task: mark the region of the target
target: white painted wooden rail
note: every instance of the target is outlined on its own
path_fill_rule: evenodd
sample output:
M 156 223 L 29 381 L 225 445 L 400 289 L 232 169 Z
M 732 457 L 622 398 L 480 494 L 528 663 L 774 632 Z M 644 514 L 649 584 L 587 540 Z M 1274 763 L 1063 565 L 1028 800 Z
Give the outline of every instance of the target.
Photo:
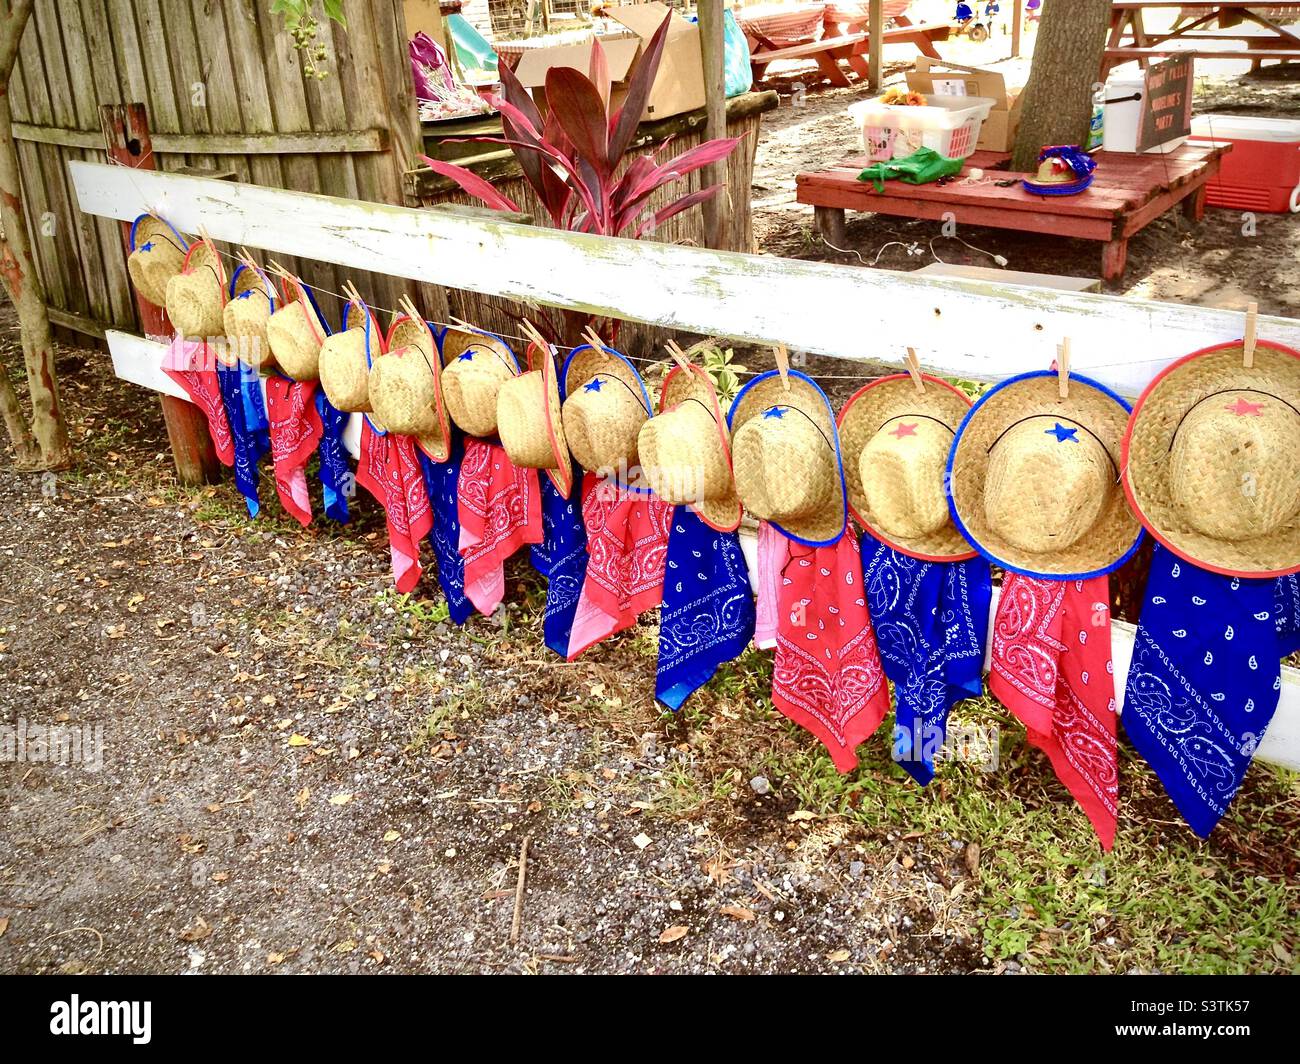
M 1074 369 L 1132 397 L 1168 362 L 1203 347 L 1242 336 L 1244 315 L 1224 310 L 869 269 L 606 238 L 174 174 L 74 161 L 69 164 L 81 210 L 125 221 L 154 209 L 184 232 L 205 228 L 217 240 L 354 268 L 554 306 L 761 343 L 783 343 L 793 350 L 848 359 L 901 363 L 907 345 L 917 348 L 927 369 L 947 375 L 993 380 L 1049 365 L 1061 337 L 1071 337 Z M 1300 670 L 1284 669 L 1281 702 L 1256 756 L 1300 771 Z M 107 338 L 116 375 L 148 388 L 186 398 L 161 370 L 162 344 L 112 331 Z M 1133 644 L 1133 626 L 1116 621 L 1112 627 L 1117 692 L 1121 699 Z M 1259 337 L 1300 348 L 1300 320 L 1261 316 Z M 344 438 L 355 457 L 356 432 Z

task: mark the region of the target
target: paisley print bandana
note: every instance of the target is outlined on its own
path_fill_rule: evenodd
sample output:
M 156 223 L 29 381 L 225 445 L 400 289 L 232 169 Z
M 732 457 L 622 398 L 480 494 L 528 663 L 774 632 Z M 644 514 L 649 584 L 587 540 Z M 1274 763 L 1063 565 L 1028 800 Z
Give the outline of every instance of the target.
M 934 754 L 943 746 L 949 710 L 959 701 L 983 694 L 982 670 L 991 599 L 991 566 L 983 557 L 953 562 L 925 562 L 896 551 L 866 534 L 862 540 L 867 601 L 885 673 L 894 685 L 896 716 L 892 756 L 918 783 L 927 784 L 934 776 Z
M 416 586 L 422 573 L 418 544 L 428 533 L 432 524 L 432 513 L 414 441 L 394 433 L 378 435 L 366 419 L 362 426 L 359 462 L 356 477 L 359 484 L 372 494 L 385 510 L 395 586 L 400 593 L 409 593 Z
M 1080 580 L 1049 580 L 1008 572 L 1004 577 L 994 627 L 989 689 L 1026 727 L 1030 743 L 1046 752 L 1059 779 L 1081 805 L 1106 851 L 1112 847 L 1117 824 L 1118 792 L 1116 709 L 1112 661 L 1108 577 L 1104 575 Z
M 754 634 L 755 610 L 746 565 L 737 534 L 718 532 L 708 526 L 688 506 L 678 506 L 674 512 L 667 550 L 660 628 L 656 697 L 673 710 L 679 709 L 688 696 L 711 679 L 719 665 L 741 654 Z
M 206 344 L 188 341 L 177 335 L 169 346 L 162 362 L 163 371 L 185 390 L 190 399 L 204 414 L 207 420 L 210 436 L 219 460 L 226 466 L 233 466 L 235 460 L 233 439 L 216 370 L 217 360 Z
M 310 523 L 312 514 L 305 469 L 322 436 L 323 428 L 314 400 L 315 381 L 296 382 L 275 373 L 266 378 L 266 408 L 277 493 L 286 511 L 305 527 Z
M 233 441 L 235 481 L 238 489 L 244 496 L 249 517 L 256 517 L 260 511 L 258 461 L 271 449 L 267 421 L 256 373 L 246 372 L 242 362 L 231 366 L 218 364 L 216 372 Z
M 777 644 L 780 593 L 782 585 L 782 571 L 788 560 L 788 540 L 775 526 L 768 522 L 764 521 L 759 524 L 757 549 L 756 614 L 754 644 L 758 649 L 774 649 Z
M 339 523 L 347 523 L 349 519 L 348 500 L 352 492 L 353 480 L 346 450 L 342 438 L 350 415 L 333 407 L 321 387 L 315 391 L 315 407 L 323 429 L 318 448 L 319 462 L 319 477 L 323 490 L 324 510 L 327 517 Z
M 1231 577 L 1202 570 L 1156 544 L 1126 687 L 1123 721 L 1129 740 L 1155 771 L 1175 805 L 1196 834 L 1206 838 L 1225 813 L 1240 784 L 1277 706 L 1281 688 L 1280 658 L 1295 649 L 1300 617 L 1300 592 L 1293 577 L 1255 579 Z
M 888 689 L 865 599 L 861 553 L 856 537 L 845 534 L 834 545 L 810 547 L 781 536 L 785 544 L 776 544 L 779 578 L 777 643 L 773 674 L 773 703 L 780 712 L 824 743 L 837 769 L 844 774 L 857 766 L 856 747 L 876 730 L 889 710 Z M 774 541 L 760 536 L 760 550 L 773 551 Z M 760 571 L 773 560 L 760 558 Z
M 543 542 L 530 548 L 533 566 L 548 580 L 546 605 L 543 626 L 546 645 L 562 657 L 566 658 L 574 619 L 588 562 L 586 533 L 581 510 L 582 481 L 576 478 L 569 498 L 565 498 L 547 476 L 540 479 L 542 502 Z
M 416 452 L 422 466 L 427 492 L 433 511 L 432 525 L 428 537 L 437 559 L 437 579 L 446 599 L 450 618 L 456 625 L 463 625 L 473 613 L 473 605 L 464 594 L 464 562 L 459 553 L 460 529 L 458 507 L 458 485 L 464 447 L 459 434 L 453 433 L 450 443 L 448 460 L 436 463 L 417 447 Z
M 583 509 L 589 558 L 573 624 L 567 656 L 571 661 L 592 645 L 633 625 L 640 613 L 661 604 L 669 535 L 674 507 L 648 493 L 636 492 L 611 481 L 599 481 L 587 474 Z
M 541 504 L 537 470 L 515 468 L 500 444 L 477 438 L 467 438 L 458 482 L 458 510 L 460 526 L 459 550 L 464 562 L 465 593 L 476 609 L 484 615 L 492 614 L 505 596 L 504 564 L 522 545 L 542 542 Z

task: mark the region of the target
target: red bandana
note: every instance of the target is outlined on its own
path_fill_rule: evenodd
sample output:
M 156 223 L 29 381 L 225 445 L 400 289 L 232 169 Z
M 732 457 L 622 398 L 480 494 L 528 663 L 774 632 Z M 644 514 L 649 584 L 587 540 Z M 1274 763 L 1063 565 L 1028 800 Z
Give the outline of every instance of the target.
M 781 535 L 778 540 L 760 535 L 760 547 L 777 551 L 779 578 L 776 651 L 773 674 L 773 703 L 783 714 L 818 738 L 827 748 L 838 771 L 849 772 L 857 766 L 856 746 L 874 732 L 889 711 L 889 693 L 864 595 L 861 556 L 856 536 L 847 531 L 835 545 L 810 548 Z M 760 572 L 770 568 L 773 561 L 760 559 Z
M 162 367 L 165 373 L 183 388 L 191 400 L 206 416 L 212 441 L 219 460 L 226 466 L 234 466 L 234 444 L 217 377 L 215 355 L 206 344 L 188 341 L 176 335 L 163 358 Z
M 599 482 L 589 473 L 584 487 L 583 518 L 586 529 L 589 558 L 570 638 L 567 659 L 572 660 L 591 646 L 613 634 L 633 626 L 639 614 L 661 604 L 668 546 L 674 507 L 650 494 L 633 492 L 612 482 Z
M 504 562 L 523 545 L 541 543 L 543 538 L 540 491 L 537 470 L 517 468 L 511 463 L 501 445 L 476 438 L 467 438 L 458 482 L 459 551 L 465 563 L 464 579 L 466 596 L 481 614 L 491 615 L 503 599 L 505 590 Z
M 366 488 L 385 509 L 395 585 L 399 592 L 408 593 L 417 585 L 422 572 L 419 556 L 419 543 L 431 530 L 433 516 L 414 442 L 411 438 L 389 433 L 380 436 L 365 418 L 362 425 L 359 461 L 356 476 L 357 483 Z
M 1106 850 L 1112 847 L 1117 823 L 1118 788 L 1115 693 L 1112 666 L 1108 576 L 1098 576 L 1083 580 L 1053 581 L 1006 573 L 994 625 L 989 687 L 992 693 L 1025 724 L 1029 741 L 1048 755 L 1057 775 L 1086 813 Z
M 266 405 L 277 493 L 284 508 L 304 526 L 310 523 L 312 515 L 305 468 L 316 449 L 323 432 L 323 426 L 314 402 L 315 382 L 296 382 L 275 374 L 266 377 Z

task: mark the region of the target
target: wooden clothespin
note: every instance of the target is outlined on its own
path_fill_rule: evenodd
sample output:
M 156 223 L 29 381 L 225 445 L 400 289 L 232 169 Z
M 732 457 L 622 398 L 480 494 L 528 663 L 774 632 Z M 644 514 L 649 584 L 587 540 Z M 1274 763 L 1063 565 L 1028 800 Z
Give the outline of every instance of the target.
M 479 332 L 478 328 L 458 317 L 449 315 L 449 323 L 459 330 L 474 333 Z
M 689 373 L 691 369 L 691 364 L 688 356 L 680 347 L 674 339 L 669 339 L 664 346 L 678 366 L 679 366 Z
M 601 338 L 592 325 L 587 324 L 582 331 L 583 338 L 594 348 L 599 351 L 604 350 L 606 346 Z
M 550 344 L 531 321 L 522 318 L 521 328 L 531 345 L 537 347 L 542 355 L 550 354 L 552 349 Z
M 267 259 L 267 266 L 269 270 L 281 278 L 286 280 L 295 281 L 296 279 L 290 272 L 274 259 Z
M 1248 304 L 1246 315 L 1246 322 L 1243 345 L 1243 367 L 1249 369 L 1254 367 L 1254 357 L 1257 341 L 1258 303 L 1253 301 Z
M 789 376 L 789 358 L 787 349 L 784 344 L 775 346 L 774 351 L 776 366 L 779 371 L 784 390 L 788 393 L 790 389 Z
M 408 295 L 404 292 L 399 299 L 399 309 L 409 317 L 413 321 L 419 323 L 424 321 L 423 317 L 417 309 Z
M 367 309 L 365 302 L 360 295 L 350 279 L 343 283 L 342 288 L 343 293 L 349 301 L 356 304 L 363 309 Z
M 925 389 L 924 382 L 922 378 L 920 361 L 915 349 L 909 346 L 907 350 L 906 364 L 908 373 L 911 377 L 917 392 L 924 393 Z
M 1058 347 L 1057 368 L 1059 397 L 1064 400 L 1068 398 L 1069 392 L 1069 381 L 1071 354 L 1070 349 L 1070 339 L 1066 336 Z
M 213 247 L 214 251 L 216 249 L 215 242 L 211 236 L 205 225 L 200 224 L 198 227 L 198 232 L 201 239 Z

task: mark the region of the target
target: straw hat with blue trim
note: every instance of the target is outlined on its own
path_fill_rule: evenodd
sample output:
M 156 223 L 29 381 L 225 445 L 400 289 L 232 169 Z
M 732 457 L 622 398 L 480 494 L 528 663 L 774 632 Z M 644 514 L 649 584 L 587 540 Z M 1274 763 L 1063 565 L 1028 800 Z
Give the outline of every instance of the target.
M 1104 386 L 1088 378 L 1068 375 L 1068 361 L 1062 360 L 1067 372 L 1041 371 L 1014 376 L 986 393 L 967 414 L 959 428 L 947 462 L 952 517 L 972 545 L 990 561 L 1021 574 L 1052 579 L 1080 579 L 1111 572 L 1130 557 L 1141 539 L 1141 527 L 1126 505 L 1120 482 L 1122 442 L 1129 415 L 1128 403 Z
M 442 387 L 450 419 L 470 436 L 488 438 L 496 436 L 498 395 L 503 383 L 519 374 L 519 365 L 512 349 L 501 337 L 478 329 L 464 322 L 457 321 L 444 332 L 442 339 Z
M 129 275 L 136 288 L 145 299 L 157 306 L 165 306 L 168 281 L 181 273 L 191 241 L 163 219 L 153 214 L 142 214 L 133 221 L 130 233 L 130 252 L 127 262 Z
M 267 336 L 267 324 L 271 315 L 279 305 L 278 293 L 267 275 L 250 261 L 241 261 L 232 274 L 229 289 L 229 299 L 223 311 L 223 325 L 229 348 L 239 361 L 254 369 L 273 369 L 275 364 Z
M 403 296 L 401 302 L 403 312 L 393 320 L 386 341 L 386 355 L 373 360 L 369 372 L 368 390 L 373 415 L 387 430 L 414 438 L 418 446 L 436 462 L 447 461 L 450 449 L 450 428 L 441 388 L 441 366 L 435 338 L 428 324 L 407 297 Z
M 321 346 L 319 358 L 320 383 L 331 404 L 340 411 L 372 413 L 369 389 L 371 364 L 384 353 L 384 337 L 368 307 L 349 282 L 343 288 L 350 301 L 344 308 L 341 330 L 327 337 Z M 371 422 L 380 428 L 377 417 Z
M 846 460 L 845 469 L 850 509 L 866 531 L 895 550 L 925 561 L 957 561 L 977 555 L 951 520 L 945 483 L 946 464 L 957 427 L 971 407 L 971 399 L 944 380 L 920 373 L 918 366 L 914 373 L 887 376 L 866 385 L 849 399 L 839 415 L 839 429 Z
M 818 384 L 802 373 L 777 369 L 755 376 L 736 397 L 729 414 L 736 485 L 742 503 L 756 518 L 769 521 L 789 537 L 805 545 L 822 546 L 837 543 L 847 527 L 846 485 L 838 431 L 830 403 Z
M 214 245 L 208 239 L 201 239 L 191 244 L 185 256 L 182 272 L 167 281 L 165 305 L 168 316 L 177 333 L 189 340 L 216 341 L 225 335 L 223 315 L 227 292 L 227 279 L 224 265 Z
M 275 365 L 284 375 L 295 381 L 315 381 L 319 379 L 319 357 L 322 344 L 331 331 L 310 289 L 295 276 L 271 260 L 269 265 L 281 278 L 284 298 L 266 321 L 266 336 Z
M 497 426 L 501 442 L 512 464 L 517 467 L 545 470 L 559 493 L 567 499 L 573 487 L 573 465 L 564 429 L 555 358 L 550 345 L 531 324 L 525 321 L 522 328 L 531 337 L 526 352 L 529 370 L 504 382 L 498 393 Z
M 640 376 L 626 356 L 605 345 L 588 344 L 574 349 L 566 359 L 561 376 L 563 393 L 562 419 L 566 438 L 573 456 L 582 467 L 593 472 L 624 476 L 638 463 L 638 433 L 653 410 L 649 394 Z
M 1231 576 L 1274 577 L 1300 572 L 1300 352 L 1280 345 L 1246 340 L 1210 347 L 1169 365 L 1152 381 L 1135 405 L 1124 447 L 1125 488 L 1133 509 L 1147 529 L 1173 552 L 1201 568 Z

